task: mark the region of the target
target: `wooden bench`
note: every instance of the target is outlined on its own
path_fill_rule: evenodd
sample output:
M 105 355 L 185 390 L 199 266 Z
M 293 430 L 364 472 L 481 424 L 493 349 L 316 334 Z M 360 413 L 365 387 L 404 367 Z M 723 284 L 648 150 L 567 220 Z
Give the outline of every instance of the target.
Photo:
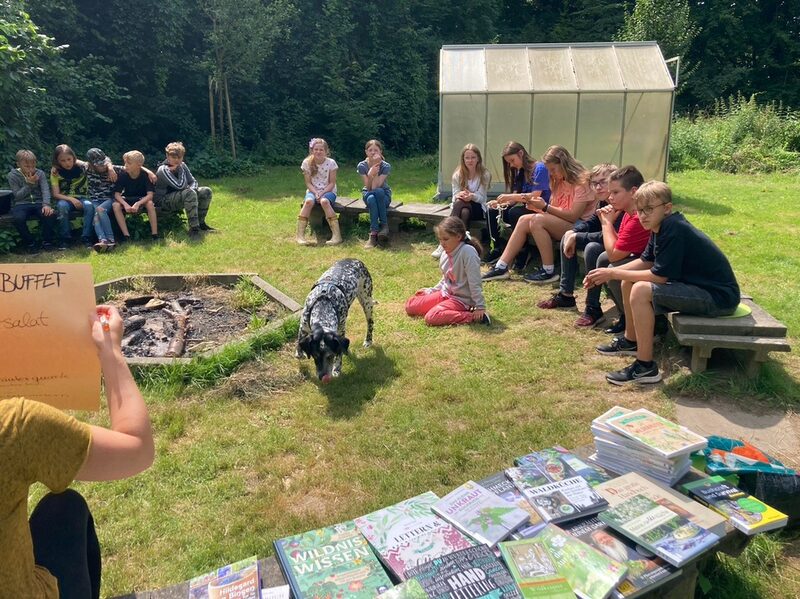
M 753 376 L 757 374 L 761 364 L 767 360 L 769 351 L 790 351 L 790 346 L 786 338 L 787 328 L 754 302 L 750 296 L 742 296 L 742 303 L 748 306 L 753 311 L 749 315 L 736 318 L 711 318 L 685 315 L 676 313 L 671 318 L 673 332 L 680 345 L 692 347 L 691 363 L 690 367 L 692 372 L 703 372 L 714 349 L 723 348 L 748 352 L 746 362 L 747 375 Z

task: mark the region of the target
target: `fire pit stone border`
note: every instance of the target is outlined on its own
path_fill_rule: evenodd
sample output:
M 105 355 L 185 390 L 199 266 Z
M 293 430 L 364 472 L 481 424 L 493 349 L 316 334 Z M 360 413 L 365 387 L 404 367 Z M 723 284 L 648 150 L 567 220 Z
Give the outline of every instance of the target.
M 302 309 L 302 305 L 270 284 L 255 273 L 213 273 L 209 274 L 151 274 L 127 276 L 95 284 L 95 298 L 99 304 L 113 291 L 129 290 L 136 279 L 146 279 L 153 282 L 155 289 L 162 291 L 180 291 L 190 285 L 207 284 L 225 287 L 233 287 L 241 278 L 247 278 L 270 298 L 288 310 L 289 314 L 271 323 L 270 328 L 277 326 L 287 319 L 292 318 Z M 129 365 L 144 366 L 157 366 L 177 364 L 187 364 L 195 358 L 155 358 L 140 357 L 125 359 Z M 225 345 L 200 354 L 194 357 L 208 358 L 224 350 Z M 237 342 L 259 334 L 260 330 L 236 340 Z

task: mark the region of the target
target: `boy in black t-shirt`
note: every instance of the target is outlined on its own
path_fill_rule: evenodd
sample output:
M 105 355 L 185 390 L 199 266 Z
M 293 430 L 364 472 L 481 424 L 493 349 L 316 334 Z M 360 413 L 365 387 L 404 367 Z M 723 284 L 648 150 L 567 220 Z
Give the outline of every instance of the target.
M 142 208 L 147 211 L 152 238 L 158 240 L 158 230 L 156 210 L 153 201 L 154 185 L 145 169 L 143 169 L 144 157 L 141 152 L 134 150 L 123 154 L 124 170 L 120 175 L 114 188 L 116 200 L 113 207 L 117 223 L 126 241 L 130 239 L 130 234 L 125 220 L 126 214 L 139 214 Z
M 640 258 L 619 267 L 596 269 L 587 274 L 584 283 L 586 287 L 603 284 L 611 279 L 621 280 L 626 323 L 624 336 L 613 339 L 611 344 L 598 346 L 598 352 L 611 355 L 636 355 L 637 360 L 623 370 L 607 373 L 606 378 L 610 383 L 620 385 L 631 382 L 654 383 L 662 380 L 659 370 L 653 359 L 653 327 L 655 315 L 677 312 L 701 316 L 724 316 L 734 313 L 740 301 L 739 287 L 729 262 L 720 249 L 702 232 L 689 223 L 681 213 L 672 213 L 672 196 L 670 188 L 662 182 L 650 181 L 640 186 L 634 197 L 641 225 L 651 231 L 649 242 Z

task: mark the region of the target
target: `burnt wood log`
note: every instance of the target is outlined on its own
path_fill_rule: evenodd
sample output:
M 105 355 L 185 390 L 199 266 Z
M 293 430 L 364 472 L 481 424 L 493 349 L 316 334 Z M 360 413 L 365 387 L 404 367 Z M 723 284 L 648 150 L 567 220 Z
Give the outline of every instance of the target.
M 175 334 L 169 344 L 164 357 L 179 357 L 184 354 L 186 334 L 188 326 L 189 312 L 182 307 L 178 301 L 173 301 L 169 304 L 172 310 L 165 308 L 163 311 L 169 315 L 175 320 L 176 326 Z

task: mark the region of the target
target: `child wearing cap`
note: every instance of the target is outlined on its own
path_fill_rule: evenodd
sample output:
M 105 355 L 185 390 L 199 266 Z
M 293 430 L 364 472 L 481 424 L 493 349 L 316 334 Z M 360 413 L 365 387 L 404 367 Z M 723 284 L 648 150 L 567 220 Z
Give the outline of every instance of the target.
M 93 246 L 96 251 L 101 252 L 113 250 L 116 244 L 109 216 L 109 212 L 114 202 L 113 190 L 114 184 L 118 179 L 122 171 L 121 167 L 112 165 L 104 152 L 98 148 L 91 148 L 86 153 L 87 164 L 88 196 L 94 208 L 94 215 L 92 221 L 94 229 L 98 242 Z

